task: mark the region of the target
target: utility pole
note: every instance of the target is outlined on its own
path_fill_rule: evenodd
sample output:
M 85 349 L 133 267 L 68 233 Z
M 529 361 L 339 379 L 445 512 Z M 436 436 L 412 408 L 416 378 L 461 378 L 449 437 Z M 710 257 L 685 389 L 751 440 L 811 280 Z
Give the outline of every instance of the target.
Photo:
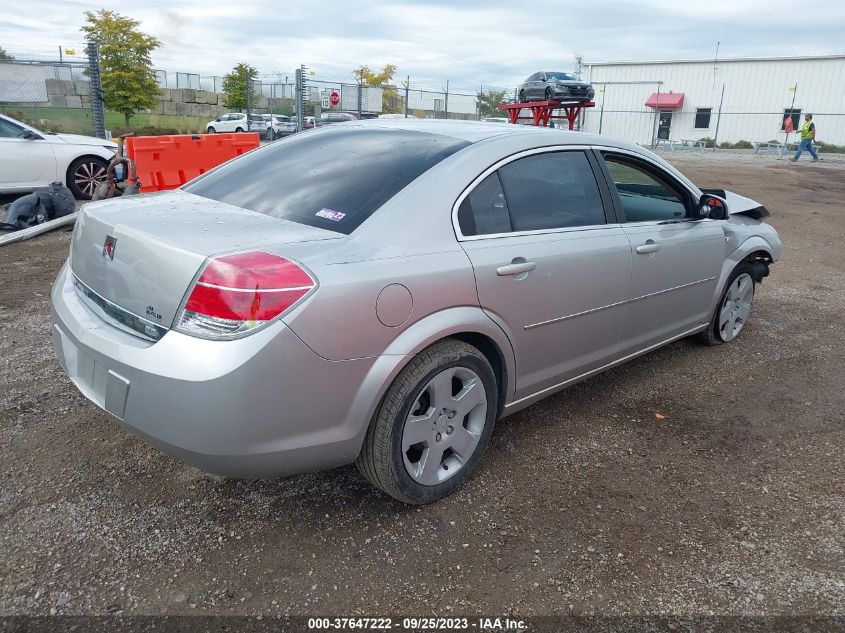
M 715 152 L 718 144 L 718 135 L 721 115 L 724 95 L 725 87 L 724 82 L 722 86 L 721 94 L 717 116 L 717 120 L 714 135 L 714 141 L 713 152 Z
M 444 118 L 448 119 L 448 108 L 449 86 L 449 80 L 447 80 L 444 95 L 445 93 L 444 106 Z
M 297 127 L 297 131 L 300 132 L 304 130 L 304 76 L 303 78 L 305 66 L 301 65 L 295 72 L 295 112 Z
M 409 104 L 409 94 L 410 76 L 408 75 L 404 83 L 405 92 L 404 107 L 404 114 L 405 118 L 408 118 Z

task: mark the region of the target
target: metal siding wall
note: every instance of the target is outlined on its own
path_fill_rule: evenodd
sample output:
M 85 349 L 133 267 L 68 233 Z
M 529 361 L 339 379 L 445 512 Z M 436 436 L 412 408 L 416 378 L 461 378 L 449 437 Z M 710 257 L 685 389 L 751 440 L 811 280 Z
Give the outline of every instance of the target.
M 673 116 L 671 135 L 672 139 L 695 139 L 714 136 L 721 89 L 725 83 L 723 112 L 719 128 L 719 142 L 783 140 L 784 134 L 780 130 L 784 108 L 790 107 L 793 93 L 787 89 L 798 82 L 794 108 L 813 112 L 820 141 L 845 145 L 845 58 L 799 60 L 718 61 L 714 84 L 713 61 L 663 63 L 591 65 L 588 74 L 593 82 L 646 81 L 663 81 L 661 92 L 685 92 L 684 107 Z M 642 112 L 644 101 L 657 89 L 655 85 L 610 85 L 605 87 L 605 110 L 602 122 L 602 133 L 647 145 L 651 140 L 651 128 Z M 596 94 L 596 108 L 585 111 L 583 130 L 598 132 L 602 94 Z M 712 107 L 710 129 L 694 129 L 695 110 L 700 107 Z

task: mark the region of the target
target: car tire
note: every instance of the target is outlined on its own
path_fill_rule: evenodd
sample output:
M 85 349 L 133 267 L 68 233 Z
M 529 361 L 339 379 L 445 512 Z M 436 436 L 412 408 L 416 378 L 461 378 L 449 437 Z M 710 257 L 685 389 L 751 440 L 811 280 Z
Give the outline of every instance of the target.
M 546 88 L 544 94 L 544 98 L 547 102 L 548 101 L 552 100 L 553 96 L 551 91 L 550 88 Z
M 721 296 L 707 329 L 700 333 L 698 337 L 701 342 L 711 346 L 720 345 L 734 340 L 743 330 L 751 311 L 756 286 L 752 265 L 747 262 L 742 262 L 730 273 Z
M 239 127 L 238 126 L 235 130 L 236 133 L 242 133 L 244 132 L 243 128 Z
M 73 161 L 68 168 L 66 175 L 67 185 L 77 200 L 90 200 L 99 184 L 105 180 L 108 163 L 105 159 L 95 156 L 83 156 Z
M 454 339 L 445 339 L 423 350 L 401 371 L 386 393 L 367 431 L 356 465 L 358 469 L 369 482 L 397 500 L 411 504 L 425 504 L 444 498 L 463 484 L 477 464 L 488 442 L 497 418 L 498 388 L 493 369 L 484 355 L 475 347 Z
M 216 133 L 216 129 L 214 127 L 210 127 L 207 129 L 207 133 L 214 134 Z
M 518 99 L 519 103 L 525 103 L 525 94 L 524 90 L 519 92 Z

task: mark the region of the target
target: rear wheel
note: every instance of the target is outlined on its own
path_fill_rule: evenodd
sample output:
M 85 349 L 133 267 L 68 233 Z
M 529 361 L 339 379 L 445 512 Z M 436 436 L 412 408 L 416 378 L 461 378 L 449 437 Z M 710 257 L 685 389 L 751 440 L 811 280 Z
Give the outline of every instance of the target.
M 106 180 L 107 161 L 97 156 L 85 156 L 77 159 L 71 163 L 68 169 L 66 181 L 68 187 L 76 198 L 82 200 L 90 200 L 99 184 Z
M 752 267 L 748 262 L 741 262 L 732 272 L 727 281 L 721 298 L 707 329 L 699 335 L 700 340 L 708 345 L 717 345 L 732 341 L 740 334 L 749 317 L 753 302 L 755 288 Z
M 520 90 L 518 97 L 518 101 L 521 103 L 525 103 L 525 93 L 523 89 L 521 92 Z
M 448 339 L 431 346 L 415 357 L 402 371 L 391 386 L 368 429 L 356 466 L 371 483 L 393 497 L 406 503 L 419 504 L 433 502 L 450 494 L 468 478 L 488 443 L 497 415 L 496 404 L 498 400 L 497 383 L 490 363 L 478 349 L 460 341 Z
M 207 130 L 208 133 L 212 134 L 216 133 L 216 129 L 212 126 L 213 127 L 209 127 Z
M 244 131 L 244 129 L 240 127 L 237 127 L 235 131 L 237 133 L 243 133 Z

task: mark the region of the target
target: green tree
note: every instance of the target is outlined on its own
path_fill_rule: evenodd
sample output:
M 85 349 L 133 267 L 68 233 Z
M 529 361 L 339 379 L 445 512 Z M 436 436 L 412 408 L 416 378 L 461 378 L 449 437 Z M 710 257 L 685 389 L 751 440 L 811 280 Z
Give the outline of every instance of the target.
M 156 108 L 161 91 L 157 83 L 155 73 L 151 66 L 151 53 L 162 45 L 158 39 L 138 30 L 139 21 L 102 8 L 98 12 L 85 11 L 86 23 L 81 30 L 89 41 L 99 43 L 100 70 L 105 108 L 123 113 L 125 118 L 125 127 L 129 130 L 129 119 L 139 111 Z
M 402 111 L 403 107 L 403 100 L 400 96 L 395 85 L 393 83 L 393 78 L 397 69 L 396 65 L 390 64 L 386 64 L 380 72 L 376 73 L 366 66 L 361 66 L 352 73 L 360 85 L 365 86 L 373 86 L 382 88 L 382 96 L 383 100 L 382 107 L 383 112 L 388 113 L 397 113 Z
M 2 46 L 0 46 L 0 60 L 10 60 L 15 59 L 10 55 L 8 54 Z
M 245 110 L 247 105 L 247 98 L 248 92 L 252 86 L 251 82 L 257 78 L 258 72 L 255 68 L 248 64 L 242 63 L 238 63 L 231 72 L 225 75 L 222 88 L 225 95 L 224 106 L 233 110 Z M 255 102 L 260 95 L 253 90 L 252 102 Z
M 483 91 L 476 93 L 480 117 L 494 117 L 499 116 L 504 117 L 504 113 L 498 110 L 497 106 L 506 102 L 507 98 L 507 91 L 503 90 L 492 90 Z

